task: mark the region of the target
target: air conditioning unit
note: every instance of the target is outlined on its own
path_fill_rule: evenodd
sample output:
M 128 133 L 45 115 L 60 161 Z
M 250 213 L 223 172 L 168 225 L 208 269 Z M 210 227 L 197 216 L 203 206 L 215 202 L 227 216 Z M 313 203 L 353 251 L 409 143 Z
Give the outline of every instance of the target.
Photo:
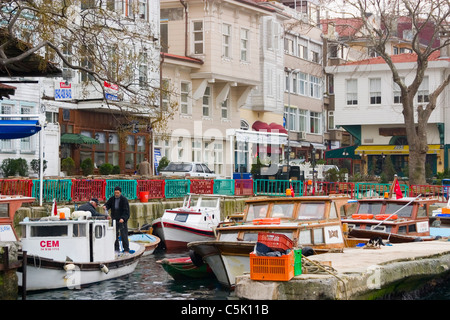
M 306 140 L 306 133 L 305 131 L 302 131 L 298 132 L 298 140 Z

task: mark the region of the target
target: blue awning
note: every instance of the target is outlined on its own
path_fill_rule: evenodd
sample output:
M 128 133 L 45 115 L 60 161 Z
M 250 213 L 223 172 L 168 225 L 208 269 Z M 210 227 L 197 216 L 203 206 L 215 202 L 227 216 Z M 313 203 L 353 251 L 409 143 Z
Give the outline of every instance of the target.
M 0 120 L 0 139 L 18 139 L 27 137 L 31 136 L 35 134 L 41 130 L 38 120 Z

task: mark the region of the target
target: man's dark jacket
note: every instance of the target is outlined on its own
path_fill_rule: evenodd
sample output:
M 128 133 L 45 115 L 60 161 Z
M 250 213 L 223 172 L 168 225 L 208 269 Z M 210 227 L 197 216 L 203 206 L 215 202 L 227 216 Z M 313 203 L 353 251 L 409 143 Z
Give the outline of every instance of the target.
M 115 220 L 118 220 L 123 219 L 125 223 L 128 219 L 129 219 L 130 215 L 129 203 L 127 198 L 124 196 L 122 194 L 119 198 L 119 207 L 118 212 L 115 208 L 115 196 L 112 196 L 105 204 L 107 210 L 111 209 L 111 218 Z
M 87 211 L 91 212 L 92 217 L 106 217 L 106 215 L 104 215 L 98 212 L 94 206 L 89 202 L 78 207 L 78 210 L 81 211 Z

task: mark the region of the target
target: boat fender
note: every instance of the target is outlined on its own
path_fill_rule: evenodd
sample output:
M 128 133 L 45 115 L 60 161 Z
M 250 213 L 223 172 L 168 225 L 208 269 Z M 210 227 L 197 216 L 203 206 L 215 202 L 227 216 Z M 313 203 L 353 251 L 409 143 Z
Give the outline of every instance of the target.
M 106 274 L 108 274 L 109 270 L 106 265 L 102 264 L 100 264 L 100 270 Z
M 193 264 L 198 267 L 202 266 L 204 263 L 202 257 L 194 251 L 192 250 L 190 250 L 189 253 L 189 257 L 190 257 Z
M 314 255 L 314 250 L 310 247 L 303 247 L 302 250 L 302 255 L 306 256 L 305 257 L 309 256 Z
M 75 265 L 71 263 L 67 264 L 65 264 L 64 267 L 63 267 L 66 272 L 71 271 L 73 271 L 75 269 Z

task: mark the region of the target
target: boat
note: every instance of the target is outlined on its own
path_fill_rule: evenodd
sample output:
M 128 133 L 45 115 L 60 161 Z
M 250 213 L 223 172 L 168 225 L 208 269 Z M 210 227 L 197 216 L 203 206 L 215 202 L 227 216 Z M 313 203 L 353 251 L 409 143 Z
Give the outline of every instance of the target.
M 239 222 L 232 221 L 221 223 L 216 229 L 217 236 L 216 240 L 189 242 L 188 247 L 201 257 L 211 268 L 220 283 L 224 286 L 231 289 L 235 286 L 236 277 L 250 271 L 250 253 L 255 249 L 260 233 L 272 233 L 284 235 L 291 240 L 293 246 L 302 248 L 304 255 L 336 251 L 341 252 L 346 245 L 340 218 L 340 212 L 344 210 L 350 199 L 348 196 L 332 195 L 328 196 L 276 197 L 262 197 L 246 200 L 243 221 Z
M 171 258 L 166 258 L 157 261 L 168 274 L 175 280 L 185 280 L 200 279 L 215 278 L 215 276 L 208 264 L 202 262 L 200 263 L 193 262 L 190 256 L 185 257 Z
M 214 230 L 219 223 L 221 218 L 220 214 L 221 203 L 224 195 L 204 195 L 188 194 L 184 199 L 182 207 L 166 210 L 161 218 L 155 219 L 152 223 L 153 233 L 159 237 L 163 241 L 167 251 L 186 251 L 188 242 L 207 240 L 215 238 Z
M 75 211 L 67 219 L 63 216 L 53 215 L 38 219 L 25 218 L 20 224 L 22 228 L 22 237 L 20 241 L 24 253 L 22 258 L 25 269 L 20 267 L 17 271 L 19 286 L 27 291 L 59 289 L 61 288 L 78 289 L 85 285 L 112 279 L 132 273 L 136 267 L 145 250 L 144 246 L 134 242 L 130 242 L 130 252 L 115 251 L 114 246 L 116 238 L 116 227 L 114 221 L 110 226 L 110 220 L 102 219 L 95 219 L 90 216 L 90 212 L 82 211 Z M 23 274 L 24 269 L 26 277 L 23 281 Z
M 429 217 L 430 207 L 438 200 L 430 198 L 413 197 L 392 198 L 387 195 L 384 197 L 361 199 L 355 201 L 356 207 L 353 214 L 342 219 L 342 223 L 347 224 L 349 229 L 348 234 L 350 238 L 354 237 L 368 239 L 379 238 L 387 240 L 391 243 L 399 243 L 428 240 L 432 240 L 436 237 L 430 235 Z
M 129 235 L 129 242 L 135 242 L 140 244 L 144 246 L 145 250 L 143 256 L 147 256 L 148 255 L 153 254 L 154 251 L 158 246 L 160 242 L 160 238 L 154 235 L 146 233 L 136 233 L 138 234 L 133 234 Z

